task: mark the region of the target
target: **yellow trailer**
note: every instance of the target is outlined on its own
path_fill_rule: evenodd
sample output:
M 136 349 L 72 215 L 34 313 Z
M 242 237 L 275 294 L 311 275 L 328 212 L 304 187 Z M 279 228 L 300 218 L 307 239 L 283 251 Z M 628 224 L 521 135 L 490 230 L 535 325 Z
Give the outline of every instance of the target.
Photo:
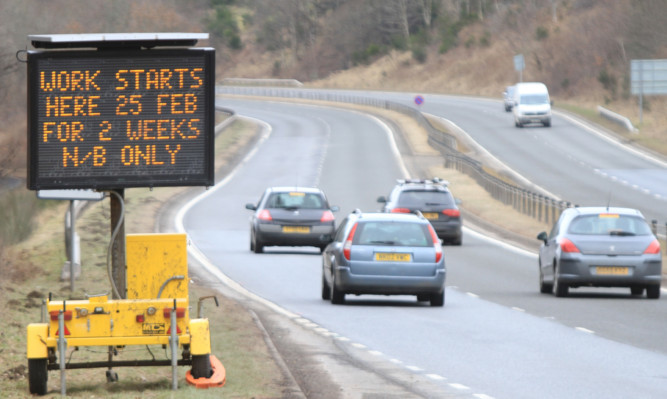
M 127 291 L 125 299 L 109 299 L 107 294 L 92 296 L 82 300 L 58 301 L 49 297 L 44 305 L 48 320 L 41 323 L 32 323 L 27 328 L 27 351 L 30 393 L 41 395 L 47 394 L 48 370 L 61 370 L 61 390 L 64 394 L 65 369 L 107 367 L 107 381 L 117 381 L 117 375 L 113 367 L 148 366 L 172 366 L 172 388 L 177 389 L 177 366 L 192 366 L 186 377 L 188 382 L 200 387 L 222 386 L 225 382 L 225 368 L 211 354 L 210 334 L 208 319 L 199 317 L 190 319 L 191 307 L 189 300 L 187 269 L 187 239 L 185 234 L 148 234 L 144 235 L 128 235 L 126 241 L 127 255 Z M 160 345 L 170 349 L 171 359 L 159 360 L 114 360 L 117 349 L 133 345 Z M 94 362 L 72 363 L 64 361 L 67 347 L 98 346 L 108 348 L 108 359 Z

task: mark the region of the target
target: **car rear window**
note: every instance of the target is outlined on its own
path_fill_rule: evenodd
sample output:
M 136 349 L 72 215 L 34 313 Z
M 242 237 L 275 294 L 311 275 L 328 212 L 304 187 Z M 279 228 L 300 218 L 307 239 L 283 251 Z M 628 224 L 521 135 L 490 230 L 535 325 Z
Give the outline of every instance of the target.
M 445 207 L 445 208 L 454 206 L 454 200 L 448 192 L 438 191 L 403 191 L 400 195 L 398 200 L 399 206 L 408 207 L 439 206 Z
M 354 237 L 353 244 L 362 245 L 377 245 L 406 246 L 425 247 L 433 245 L 432 239 L 428 230 L 428 224 L 422 223 L 392 222 L 388 221 L 365 221 L 358 224 Z
M 653 233 L 644 219 L 635 216 L 610 213 L 602 213 L 593 215 L 584 215 L 576 217 L 571 223 L 568 232 L 572 234 L 593 235 L 607 235 L 611 234 L 624 235 L 648 235 Z
M 325 209 L 326 205 L 324 199 L 319 194 L 313 193 L 307 193 L 295 191 L 295 192 L 272 193 L 267 202 L 267 208 L 290 208 L 313 209 Z

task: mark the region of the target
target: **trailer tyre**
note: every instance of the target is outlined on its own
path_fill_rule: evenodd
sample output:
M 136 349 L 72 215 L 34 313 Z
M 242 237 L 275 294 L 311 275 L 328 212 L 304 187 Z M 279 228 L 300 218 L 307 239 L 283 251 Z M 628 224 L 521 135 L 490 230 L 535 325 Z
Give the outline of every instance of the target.
M 47 393 L 47 384 L 48 376 L 47 363 L 47 359 L 28 359 L 29 388 L 31 394 L 44 395 Z
M 192 365 L 191 374 L 194 379 L 203 378 L 209 378 L 212 376 L 213 372 L 210 359 L 210 354 L 203 355 L 192 355 Z

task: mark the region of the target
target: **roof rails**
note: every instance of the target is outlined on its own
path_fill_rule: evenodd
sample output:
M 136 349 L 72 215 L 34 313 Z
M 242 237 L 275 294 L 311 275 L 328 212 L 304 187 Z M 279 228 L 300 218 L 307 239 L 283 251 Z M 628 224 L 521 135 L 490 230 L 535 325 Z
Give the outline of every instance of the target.
M 398 184 L 428 184 L 445 186 L 445 187 L 449 185 L 449 182 L 445 180 L 438 177 L 434 177 L 431 179 L 398 179 L 396 180 Z

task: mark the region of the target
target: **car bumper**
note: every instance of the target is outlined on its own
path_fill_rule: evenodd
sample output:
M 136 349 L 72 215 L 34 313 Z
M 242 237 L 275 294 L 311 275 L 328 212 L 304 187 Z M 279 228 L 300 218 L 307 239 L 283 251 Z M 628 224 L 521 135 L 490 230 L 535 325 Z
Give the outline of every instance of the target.
M 320 236 L 328 234 L 332 236 L 335 232 L 334 226 L 310 226 L 310 232 L 306 233 L 284 233 L 281 225 L 259 225 L 255 231 L 256 239 L 268 246 L 322 246 L 328 243 L 322 241 Z
M 548 124 L 551 120 L 551 116 L 549 115 L 522 115 L 517 117 L 518 122 L 522 124 L 537 123 Z
M 348 294 L 371 294 L 394 295 L 409 295 L 439 293 L 443 291 L 446 277 L 446 273 L 445 269 L 437 269 L 434 276 L 394 276 L 372 275 L 358 275 L 352 274 L 350 268 L 345 266 L 339 266 L 334 269 L 336 288 Z
M 561 259 L 559 266 L 559 283 L 573 286 L 584 285 L 612 287 L 624 287 L 636 285 L 659 285 L 662 280 L 662 261 L 658 258 L 653 258 L 640 260 L 635 257 L 625 257 L 621 256 L 615 257 L 601 256 L 586 260 L 578 259 Z M 627 269 L 617 269 L 620 267 L 627 267 Z M 624 273 L 610 272 L 612 270 Z

